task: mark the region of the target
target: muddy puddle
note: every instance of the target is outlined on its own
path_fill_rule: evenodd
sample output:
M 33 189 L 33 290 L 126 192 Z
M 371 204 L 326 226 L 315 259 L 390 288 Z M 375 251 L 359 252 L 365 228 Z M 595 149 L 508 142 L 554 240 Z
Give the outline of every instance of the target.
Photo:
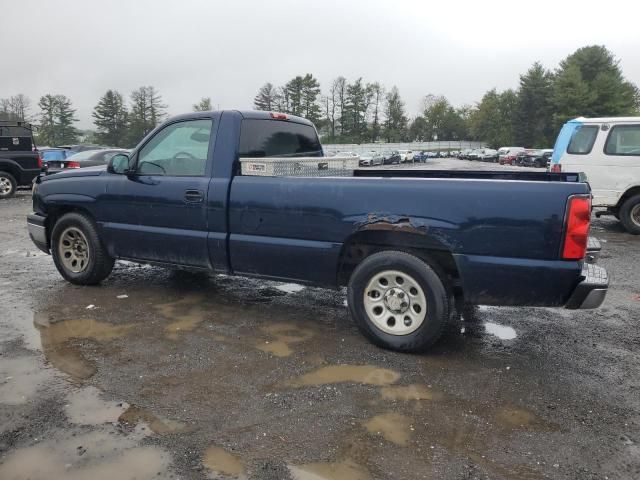
M 154 308 L 160 315 L 172 321 L 164 328 L 167 338 L 174 340 L 178 339 L 179 334 L 183 332 L 187 332 L 195 330 L 205 319 L 206 312 L 202 304 L 205 298 L 203 294 L 188 294 L 181 299 L 171 302 L 154 305 Z
M 170 478 L 169 470 L 170 456 L 160 448 L 151 446 L 138 446 L 139 437 L 120 435 L 113 431 L 104 429 L 87 433 L 69 434 L 64 437 L 38 442 L 31 446 L 18 449 L 6 456 L 0 467 L 0 478 L 10 480 L 52 480 L 56 479 L 73 480 L 147 480 L 165 478 Z
M 367 469 L 351 460 L 343 460 L 343 461 L 332 463 L 322 463 L 322 462 L 299 465 L 290 465 L 289 469 L 291 476 L 294 480 L 369 480 L 371 477 Z
M 75 424 L 86 425 L 98 425 L 117 422 L 119 417 L 129 408 L 128 404 L 124 402 L 106 400 L 102 398 L 102 392 L 93 386 L 89 386 L 84 388 L 72 391 L 67 397 L 67 402 L 65 406 L 65 412 L 69 421 Z
M 120 414 L 117 420 L 122 424 L 133 426 L 147 426 L 153 433 L 161 435 L 175 433 L 184 433 L 191 430 L 185 424 L 178 421 L 160 417 L 146 409 L 133 405 L 128 407 L 125 411 Z
M 290 356 L 293 352 L 293 345 L 299 343 L 304 342 L 310 339 L 314 336 L 314 331 L 308 328 L 301 327 L 297 325 L 289 323 L 275 323 L 262 326 L 260 329 L 270 339 L 257 343 L 256 348 L 264 352 L 269 353 L 277 357 L 283 357 Z
M 288 382 L 289 386 L 297 387 L 308 386 L 315 386 L 340 383 L 354 383 L 378 386 L 382 386 L 392 384 L 400 379 L 400 374 L 393 370 L 378 367 L 371 365 L 329 365 L 310 372 Z
M 17 405 L 22 404 L 36 397 L 38 390 L 44 386 L 51 378 L 51 373 L 45 369 L 31 356 L 21 356 L 23 357 L 5 358 L 0 359 L 0 403 L 11 405 Z
M 135 324 L 125 325 L 116 325 L 105 322 L 98 321 L 92 318 L 80 318 L 56 321 L 51 319 L 45 314 L 37 314 L 34 318 L 34 324 L 40 333 L 42 350 L 47 360 L 57 369 L 67 374 L 74 380 L 79 381 L 88 379 L 96 373 L 96 365 L 85 356 L 77 342 L 89 340 L 98 344 L 105 344 L 115 339 L 121 338 L 130 333 L 136 326 Z
M 429 400 L 441 400 L 445 398 L 444 394 L 426 386 L 421 384 L 411 384 L 413 385 L 399 386 L 391 386 L 385 387 L 380 390 L 382 400 L 401 401 L 406 402 L 410 401 Z
M 238 480 L 242 480 L 246 478 L 245 467 L 240 457 L 218 446 L 210 446 L 204 453 L 202 463 L 213 477 L 221 476 L 230 477 Z
M 386 440 L 400 446 L 407 446 L 414 429 L 411 418 L 405 415 L 394 412 L 379 414 L 368 420 L 363 425 L 369 434 L 382 436 Z

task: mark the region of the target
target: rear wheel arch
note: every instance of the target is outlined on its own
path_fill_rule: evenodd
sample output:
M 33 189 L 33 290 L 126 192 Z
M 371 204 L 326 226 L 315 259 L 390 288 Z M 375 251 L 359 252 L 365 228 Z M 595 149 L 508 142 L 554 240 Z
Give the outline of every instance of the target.
M 459 272 L 456 262 L 450 250 L 439 241 L 428 235 L 417 233 L 400 232 L 391 230 L 367 230 L 357 232 L 351 235 L 343 245 L 338 265 L 338 273 L 337 282 L 339 286 L 347 285 L 352 274 L 358 264 L 368 257 L 378 252 L 391 250 L 405 252 L 419 258 L 432 268 L 440 277 L 449 294 L 457 296 L 462 294 L 460 289 Z

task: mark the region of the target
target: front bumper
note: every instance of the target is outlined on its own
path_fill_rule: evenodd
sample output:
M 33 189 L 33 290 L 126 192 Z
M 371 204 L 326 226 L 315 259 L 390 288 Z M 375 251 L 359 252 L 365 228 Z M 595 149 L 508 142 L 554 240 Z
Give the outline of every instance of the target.
M 46 222 L 46 217 L 35 213 L 27 214 L 27 226 L 30 238 L 39 249 L 46 253 L 50 253 L 47 238 L 45 220 Z
M 585 263 L 582 272 L 582 280 L 579 282 L 565 306 L 568 309 L 594 309 L 601 306 L 606 296 L 609 282 L 607 271 L 603 268 L 590 263 Z

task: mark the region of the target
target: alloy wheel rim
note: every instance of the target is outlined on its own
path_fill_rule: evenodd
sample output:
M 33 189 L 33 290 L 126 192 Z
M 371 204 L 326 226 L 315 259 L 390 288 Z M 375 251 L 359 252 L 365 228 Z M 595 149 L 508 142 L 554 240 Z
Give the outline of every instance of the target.
M 90 257 L 90 251 L 87 239 L 82 231 L 75 227 L 68 227 L 61 235 L 58 248 L 60 257 L 63 264 L 66 269 L 74 273 L 81 273 L 87 268 Z
M 364 308 L 371 322 L 379 329 L 386 333 L 398 336 L 411 334 L 421 326 L 425 319 L 427 311 L 427 303 L 425 294 L 421 286 L 412 276 L 398 270 L 385 270 L 374 275 L 370 280 L 364 290 Z
M 0 179 L 0 194 L 4 195 L 8 194 L 11 190 L 12 189 L 12 185 L 10 181 L 7 177 L 1 176 Z

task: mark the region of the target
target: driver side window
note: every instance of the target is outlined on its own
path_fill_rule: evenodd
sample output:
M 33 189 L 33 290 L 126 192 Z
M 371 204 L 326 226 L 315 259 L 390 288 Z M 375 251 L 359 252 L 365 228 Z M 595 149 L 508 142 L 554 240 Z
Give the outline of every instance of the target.
M 145 175 L 188 176 L 201 176 L 205 175 L 205 170 L 212 127 L 212 120 L 208 119 L 190 120 L 171 124 L 160 131 L 141 149 L 138 156 L 137 173 Z

